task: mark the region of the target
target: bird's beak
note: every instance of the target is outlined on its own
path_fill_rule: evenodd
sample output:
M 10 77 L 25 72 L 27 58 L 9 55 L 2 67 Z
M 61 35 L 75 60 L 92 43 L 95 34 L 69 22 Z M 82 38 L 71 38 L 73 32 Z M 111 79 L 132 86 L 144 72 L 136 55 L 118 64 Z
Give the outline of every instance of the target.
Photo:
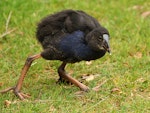
M 105 34 L 103 35 L 104 43 L 103 48 L 111 55 L 110 45 L 109 44 L 109 35 Z

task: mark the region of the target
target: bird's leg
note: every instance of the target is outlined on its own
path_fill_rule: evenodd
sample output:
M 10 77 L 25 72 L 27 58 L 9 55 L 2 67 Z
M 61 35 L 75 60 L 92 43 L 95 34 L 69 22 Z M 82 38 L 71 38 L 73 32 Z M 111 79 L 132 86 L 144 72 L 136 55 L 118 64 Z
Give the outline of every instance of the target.
M 29 95 L 21 93 L 20 91 L 23 83 L 24 78 L 31 65 L 34 60 L 40 58 L 41 56 L 41 54 L 36 54 L 38 55 L 34 55 L 32 56 L 27 58 L 23 68 L 21 72 L 21 74 L 20 78 L 19 78 L 17 83 L 15 87 L 11 87 L 2 91 L 0 91 L 0 93 L 5 93 L 11 90 L 13 90 L 14 94 L 20 98 L 22 100 L 25 98 L 31 97 Z
M 63 62 L 58 69 L 58 72 L 61 80 L 63 78 L 67 80 L 73 84 L 77 86 L 82 90 L 84 91 L 88 91 L 89 89 L 90 88 L 85 85 L 81 83 L 77 80 L 73 78 L 67 74 L 66 75 L 65 68 L 66 64 L 67 63 Z
M 55 83 L 63 83 L 67 84 L 72 85 L 72 83 L 70 81 L 63 77 L 61 72 L 60 71 L 61 65 L 58 69 L 59 78 L 57 82 Z M 64 70 L 63 68 L 64 72 L 66 71 Z

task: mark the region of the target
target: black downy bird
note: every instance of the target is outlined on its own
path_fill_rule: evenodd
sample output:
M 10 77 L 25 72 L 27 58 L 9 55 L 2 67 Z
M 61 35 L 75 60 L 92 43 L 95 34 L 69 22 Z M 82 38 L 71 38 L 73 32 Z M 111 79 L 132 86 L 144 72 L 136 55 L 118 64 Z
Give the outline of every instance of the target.
M 36 35 L 37 39 L 41 44 L 43 48 L 43 51 L 39 54 L 28 57 L 23 68 L 21 72 L 21 75 L 16 85 L 16 86 L 1 91 L 1 93 L 5 93 L 11 90 L 13 90 L 14 94 L 20 98 L 21 99 L 27 98 L 30 96 L 20 92 L 23 82 L 25 76 L 30 67 L 32 62 L 36 59 L 41 58 L 41 57 L 47 60 L 58 60 L 62 61 L 62 63 L 58 69 L 59 79 L 59 81 L 63 81 L 66 80 L 77 86 L 82 90 L 84 91 L 88 91 L 89 87 L 81 83 L 67 74 L 65 71 L 65 67 L 67 63 L 73 63 L 83 61 L 87 61 L 94 60 L 100 58 L 104 56 L 106 52 L 110 53 L 109 38 L 109 34 L 108 30 L 100 25 L 96 19 L 86 13 L 82 11 L 76 10 L 64 10 L 51 15 L 50 15 L 41 20 L 42 21 L 38 24 L 37 29 Z

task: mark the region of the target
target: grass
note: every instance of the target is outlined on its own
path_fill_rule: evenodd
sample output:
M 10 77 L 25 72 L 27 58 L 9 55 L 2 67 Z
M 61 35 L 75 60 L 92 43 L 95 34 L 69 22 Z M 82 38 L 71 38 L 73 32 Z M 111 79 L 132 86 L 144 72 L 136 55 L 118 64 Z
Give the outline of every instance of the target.
M 95 0 L 91 1 L 89 0 L 85 1 L 77 0 L 68 1 L 63 0 L 59 1 L 55 0 L 47 1 L 49 0 L 34 0 L 30 1 L 24 0 L 2 0 L 0 3 L 0 10 L 1 14 L 0 19 L 0 72 L 0 90 L 4 89 L 10 86 L 14 86 L 19 77 L 23 65 L 27 56 L 41 52 L 42 48 L 37 42 L 35 38 L 36 25 L 40 20 L 40 19 L 49 14 L 65 9 L 78 9 L 83 10 L 90 14 L 99 20 L 100 23 L 108 29 L 111 35 L 111 45 L 113 54 L 110 57 L 107 53 L 103 58 L 92 62 L 92 64 L 88 65 L 84 62 L 73 64 L 69 64 L 67 67 L 67 71 L 72 74 L 73 77 L 79 79 L 86 74 L 101 75 L 89 82 L 84 80 L 83 82 L 91 88 L 92 88 L 100 84 L 104 81 L 106 81 L 97 92 L 91 91 L 88 93 L 81 96 L 74 95 L 79 89 L 76 87 L 63 84 L 59 85 L 55 83 L 58 78 L 57 72 L 57 68 L 61 63 L 58 61 L 46 61 L 42 59 L 35 61 L 25 79 L 22 90 L 24 92 L 30 93 L 33 96 L 27 101 L 20 101 L 10 92 L 0 96 L 0 108 L 2 113 L 49 113 L 53 112 L 56 113 L 109 113 L 107 112 L 116 113 L 146 113 L 150 112 L 150 36 L 150 16 L 143 13 L 149 11 L 150 4 L 149 0 L 122 0 L 118 1 L 114 0 Z M 3 103 L 7 100 L 12 103 L 8 106 Z M 8 35 L 1 36 L 6 33 Z M 9 15 L 11 19 L 8 19 Z

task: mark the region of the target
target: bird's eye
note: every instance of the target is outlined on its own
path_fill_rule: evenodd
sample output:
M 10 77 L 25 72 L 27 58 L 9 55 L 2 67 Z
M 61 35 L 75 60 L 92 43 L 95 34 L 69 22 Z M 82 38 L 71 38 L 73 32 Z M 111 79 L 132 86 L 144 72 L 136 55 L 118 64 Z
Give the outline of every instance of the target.
M 100 38 L 98 39 L 103 40 L 103 37 L 101 36 L 98 37 Z

